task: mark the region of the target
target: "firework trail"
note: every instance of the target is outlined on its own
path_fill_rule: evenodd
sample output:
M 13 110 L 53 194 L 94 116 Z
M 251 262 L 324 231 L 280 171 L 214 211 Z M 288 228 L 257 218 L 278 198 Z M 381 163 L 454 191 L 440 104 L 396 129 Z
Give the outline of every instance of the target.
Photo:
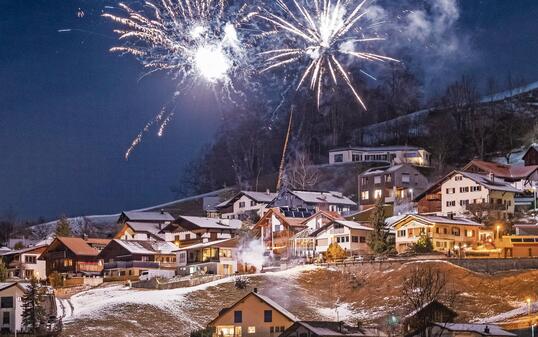
M 225 0 L 148 0 L 142 9 L 136 10 L 121 2 L 119 6 L 123 11 L 123 15 L 102 14 L 122 26 L 115 31 L 124 45 L 112 47 L 111 52 L 134 55 L 148 70 L 144 76 L 157 71 L 163 71 L 171 75 L 178 83 L 178 88 L 184 88 L 189 84 L 200 82 L 207 83 L 213 90 L 220 89 L 224 92 L 220 97 L 228 97 L 231 101 L 234 94 L 240 94 L 233 80 L 246 79 L 249 73 L 245 50 L 247 47 L 238 32 L 240 25 L 251 18 L 253 13 L 245 14 L 245 6 L 230 14 L 230 7 L 226 7 Z M 162 136 L 174 113 L 164 108 L 138 134 L 125 154 L 126 160 L 153 125 L 157 126 L 158 136 Z
M 269 49 L 260 53 L 263 60 L 262 73 L 278 68 L 283 68 L 298 64 L 301 68 L 297 81 L 296 91 L 305 85 L 315 92 L 318 109 L 323 93 L 323 89 L 331 84 L 337 85 L 340 80 L 347 86 L 360 105 L 366 110 L 366 106 L 344 65 L 347 60 L 359 60 L 371 62 L 384 62 L 388 61 L 399 62 L 396 59 L 367 51 L 369 46 L 372 42 L 385 40 L 377 35 L 368 36 L 368 30 L 380 23 L 372 23 L 367 19 L 368 9 L 365 0 L 288 0 L 289 5 L 283 0 L 275 0 L 276 6 L 263 8 L 260 7 L 256 15 L 268 25 L 263 34 L 268 41 Z M 362 73 L 370 78 L 374 77 L 361 69 Z M 360 25 L 363 20 L 366 26 Z

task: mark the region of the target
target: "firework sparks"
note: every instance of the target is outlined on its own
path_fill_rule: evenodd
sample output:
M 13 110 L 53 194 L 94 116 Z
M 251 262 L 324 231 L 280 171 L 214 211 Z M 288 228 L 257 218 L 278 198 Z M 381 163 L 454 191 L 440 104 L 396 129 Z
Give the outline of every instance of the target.
M 310 1 L 302 0 L 292 0 L 289 7 L 284 0 L 275 0 L 279 11 L 275 12 L 261 8 L 257 16 L 269 24 L 271 30 L 265 31 L 265 38 L 275 37 L 277 48 L 268 50 L 260 53 L 264 61 L 262 73 L 277 68 L 285 67 L 298 63 L 305 69 L 298 78 L 297 91 L 304 85 L 308 85 L 310 89 L 315 91 L 318 108 L 327 82 L 336 85 L 340 80 L 346 84 L 359 104 L 366 110 L 366 105 L 352 81 L 344 65 L 344 58 L 374 62 L 399 61 L 393 58 L 362 50 L 358 50 L 359 45 L 375 41 L 381 41 L 385 39 L 377 36 L 365 36 L 365 27 L 360 27 L 361 18 L 365 21 L 368 11 L 365 0 L 360 1 L 350 0 L 314 0 Z M 361 73 L 370 78 L 374 77 L 361 69 Z
M 214 88 L 218 87 L 225 91 L 228 98 L 238 91 L 231 80 L 246 75 L 245 47 L 241 41 L 237 30 L 239 25 L 249 18 L 241 16 L 245 8 L 240 8 L 236 13 L 226 14 L 225 0 L 151 0 L 145 2 L 145 7 L 138 11 L 122 3 L 118 5 L 124 12 L 124 16 L 107 13 L 102 15 L 121 25 L 121 29 L 115 30 L 124 45 L 112 47 L 111 51 L 135 56 L 148 70 L 146 74 L 150 74 L 156 71 L 165 71 L 178 81 L 178 87 L 200 80 Z M 136 146 L 140 144 L 144 135 L 153 125 L 157 126 L 158 136 L 162 136 L 174 113 L 163 108 L 142 130 L 133 141 L 125 155 L 127 159 Z

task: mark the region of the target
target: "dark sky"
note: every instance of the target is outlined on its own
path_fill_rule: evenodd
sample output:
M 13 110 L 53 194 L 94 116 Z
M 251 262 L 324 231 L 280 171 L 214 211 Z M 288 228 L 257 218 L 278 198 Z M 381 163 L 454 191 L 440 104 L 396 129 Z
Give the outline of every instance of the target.
M 156 75 L 138 81 L 143 70 L 135 59 L 111 54 L 107 50 L 116 43 L 111 31 L 115 26 L 99 16 L 105 5 L 116 5 L 113 1 L 91 0 L 0 0 L 0 212 L 11 207 L 20 218 L 55 217 L 63 213 L 70 215 L 105 213 L 136 208 L 171 200 L 170 186 L 178 183 L 183 165 L 191 159 L 203 144 L 210 142 L 218 125 L 220 116 L 212 94 L 203 87 L 185 93 L 180 100 L 181 108 L 171 123 L 165 136 L 158 139 L 151 133 L 127 162 L 123 155 L 134 136 L 171 96 L 175 84 L 164 75 Z M 494 75 L 504 79 L 509 71 L 530 81 L 538 80 L 538 2 L 534 0 L 495 0 L 485 1 L 467 0 L 460 3 L 462 13 L 454 32 L 468 38 L 470 47 L 469 58 L 451 63 L 451 75 L 467 72 L 480 75 Z M 85 12 L 82 18 L 76 16 L 79 8 Z M 72 32 L 57 32 L 70 27 Z

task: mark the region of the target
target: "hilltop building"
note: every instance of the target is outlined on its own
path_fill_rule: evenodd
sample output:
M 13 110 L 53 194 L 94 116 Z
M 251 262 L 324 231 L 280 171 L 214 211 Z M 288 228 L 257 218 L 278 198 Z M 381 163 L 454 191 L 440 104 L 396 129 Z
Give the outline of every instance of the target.
M 360 163 L 366 163 L 385 162 L 391 165 L 402 164 L 409 164 L 417 166 L 430 166 L 431 154 L 426 150 L 422 148 L 413 146 L 397 146 L 367 147 L 357 147 L 337 148 L 329 151 L 329 164 L 333 164 L 353 162 Z

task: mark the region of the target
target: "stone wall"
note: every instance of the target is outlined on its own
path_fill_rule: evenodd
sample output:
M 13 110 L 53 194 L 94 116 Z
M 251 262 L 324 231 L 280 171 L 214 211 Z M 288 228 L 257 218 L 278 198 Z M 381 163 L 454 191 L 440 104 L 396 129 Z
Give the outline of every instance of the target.
M 450 262 L 461 267 L 477 272 L 492 273 L 515 270 L 527 270 L 538 269 L 538 258 L 496 258 L 475 258 L 471 259 L 456 259 L 450 260 Z

